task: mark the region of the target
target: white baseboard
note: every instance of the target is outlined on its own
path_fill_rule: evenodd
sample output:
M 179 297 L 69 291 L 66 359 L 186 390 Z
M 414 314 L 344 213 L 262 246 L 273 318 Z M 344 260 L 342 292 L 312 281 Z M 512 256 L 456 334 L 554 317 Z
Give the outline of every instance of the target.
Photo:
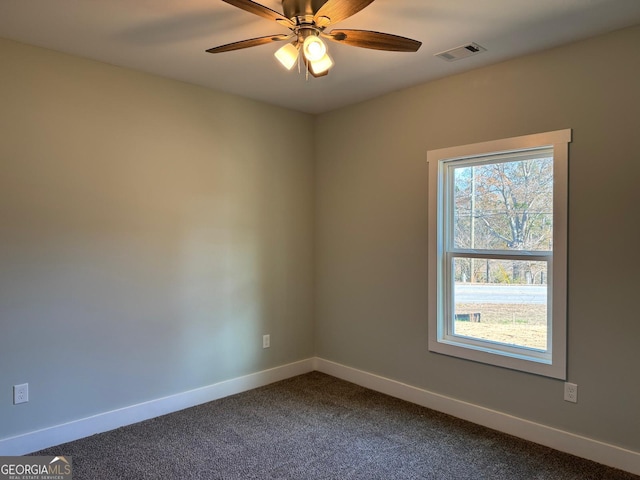
M 313 360 L 314 369 L 321 372 L 391 396 L 441 412 L 564 452 L 629 472 L 640 475 L 640 452 L 636 452 L 533 422 L 500 412 L 435 393 L 367 372 L 319 358 Z
M 316 370 L 379 392 L 383 393 L 524 439 L 625 471 L 640 475 L 640 453 L 550 427 L 435 393 L 367 372 L 315 357 L 166 397 L 81 419 L 71 422 L 0 440 L 0 455 L 23 455 L 32 452 L 184 409 Z
M 22 455 L 50 447 L 149 419 L 259 387 L 295 376 L 313 371 L 315 363 L 313 358 L 301 361 L 217 383 L 196 389 L 107 412 L 59 425 L 0 440 L 0 455 L 5 456 Z

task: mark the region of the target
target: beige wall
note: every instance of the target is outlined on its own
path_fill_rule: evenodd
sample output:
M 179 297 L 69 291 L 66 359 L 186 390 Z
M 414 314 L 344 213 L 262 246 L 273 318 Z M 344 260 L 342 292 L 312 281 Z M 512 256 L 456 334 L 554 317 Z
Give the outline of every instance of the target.
M 314 355 L 561 429 L 640 451 L 640 384 L 637 379 L 639 325 L 636 302 L 640 256 L 637 249 L 640 164 L 638 65 L 635 45 L 640 44 L 638 27 L 419 86 L 315 118 L 208 90 L 8 41 L 0 41 L 0 387 L 0 439 L 153 399 Z M 427 348 L 427 150 L 562 128 L 572 128 L 570 180 L 569 301 L 569 380 L 580 385 L 579 404 L 562 401 L 563 382 L 428 353 Z M 31 402 L 18 408 L 11 405 L 11 384 L 30 382 Z M 286 150 L 273 148 L 287 124 L 300 131 Z M 314 138 L 332 140 L 316 143 L 316 161 L 293 154 L 314 144 Z M 272 334 L 272 349 L 261 349 L 261 334 Z
M 640 452 L 640 383 L 638 379 L 640 320 L 637 303 L 640 269 L 638 206 L 640 202 L 640 137 L 638 129 L 640 114 L 640 64 L 636 47 L 640 44 L 640 26 L 578 43 L 440 80 L 320 116 L 317 121 L 316 136 L 332 140 L 317 143 L 316 201 L 316 351 L 320 357 L 500 411 Z M 572 127 L 573 133 L 570 156 L 568 328 L 568 379 L 579 385 L 579 404 L 563 402 L 563 383 L 559 381 L 429 353 L 427 349 L 427 150 Z
M 313 117 L 173 81 L 7 41 L 0 41 L 0 439 L 200 387 L 312 356 L 313 234 L 313 159 L 295 154 L 313 143 Z M 29 382 L 31 402 L 18 406 L 11 405 L 11 385 Z M 298 130 L 286 149 L 276 147 L 286 126 Z M 271 333 L 272 349 L 262 350 L 262 334 Z

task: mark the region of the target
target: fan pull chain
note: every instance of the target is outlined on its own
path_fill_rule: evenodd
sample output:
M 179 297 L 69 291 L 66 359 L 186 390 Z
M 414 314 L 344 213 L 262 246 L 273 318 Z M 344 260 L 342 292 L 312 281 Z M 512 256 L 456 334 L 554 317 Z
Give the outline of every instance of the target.
M 298 74 L 300 74 L 302 70 L 302 68 L 301 64 L 303 63 L 302 58 L 302 54 L 300 54 L 297 59 L 298 63 Z M 309 79 L 309 66 L 307 62 L 304 62 L 305 66 L 305 80 L 308 81 Z

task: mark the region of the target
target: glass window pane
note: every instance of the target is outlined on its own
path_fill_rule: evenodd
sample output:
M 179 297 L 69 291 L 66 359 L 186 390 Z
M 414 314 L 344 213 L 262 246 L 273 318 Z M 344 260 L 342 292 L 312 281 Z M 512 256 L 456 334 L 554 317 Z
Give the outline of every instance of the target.
M 495 260 L 471 258 L 454 258 L 454 305 L 453 334 L 470 338 L 545 351 L 547 350 L 547 262 L 539 261 Z
M 453 242 L 456 248 L 539 251 L 552 251 L 553 223 L 553 158 L 535 158 L 522 160 L 461 166 L 454 168 L 454 186 L 453 203 L 454 215 Z

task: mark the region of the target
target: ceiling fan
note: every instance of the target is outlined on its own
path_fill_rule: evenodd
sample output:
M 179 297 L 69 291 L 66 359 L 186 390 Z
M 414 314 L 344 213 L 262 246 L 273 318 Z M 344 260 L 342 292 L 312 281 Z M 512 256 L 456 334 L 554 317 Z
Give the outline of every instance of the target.
M 275 42 L 292 40 L 275 52 L 276 58 L 288 69 L 292 68 L 300 57 L 309 72 L 315 77 L 326 76 L 333 63 L 322 38 L 346 45 L 379 50 L 403 52 L 415 52 L 421 47 L 421 42 L 400 36 L 367 30 L 335 29 L 325 33 L 325 29 L 355 14 L 370 4 L 375 0 L 282 0 L 283 14 L 250 0 L 223 0 L 224 2 L 254 14 L 274 21 L 292 31 L 288 34 L 277 34 L 240 41 L 208 49 L 208 53 L 219 53 L 247 48 Z

